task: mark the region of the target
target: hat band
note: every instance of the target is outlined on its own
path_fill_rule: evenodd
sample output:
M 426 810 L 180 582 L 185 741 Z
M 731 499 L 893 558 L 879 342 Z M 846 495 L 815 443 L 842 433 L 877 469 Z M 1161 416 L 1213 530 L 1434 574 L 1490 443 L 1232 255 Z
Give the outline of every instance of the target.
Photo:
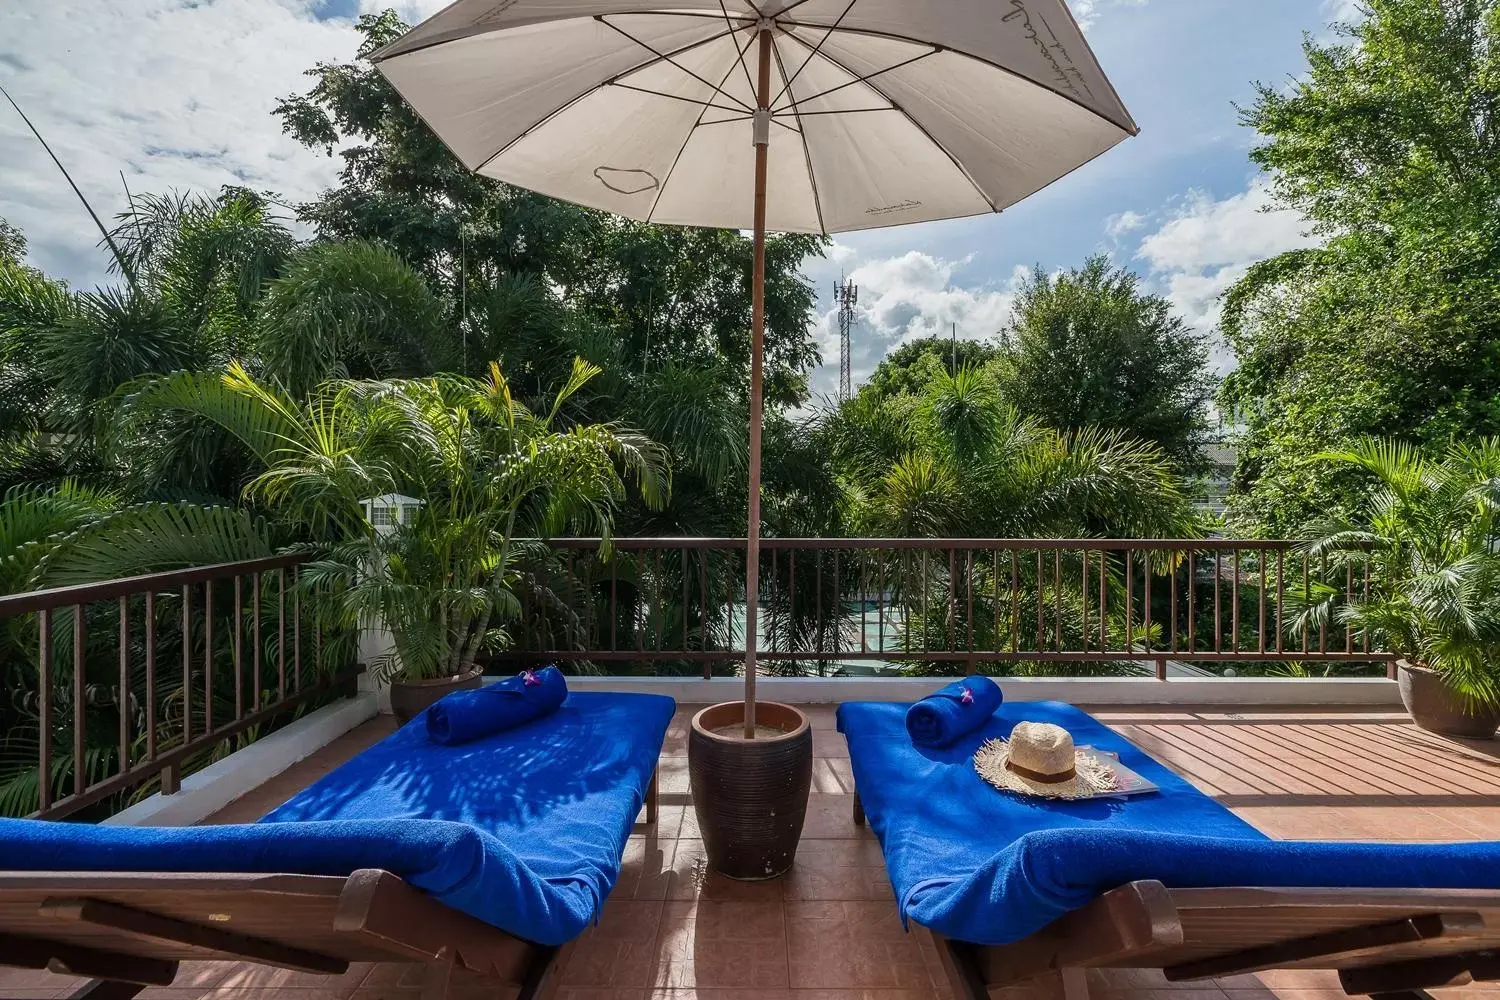
M 1013 760 L 1007 760 L 1005 765 L 1007 769 L 1026 779 L 1045 784 L 1061 784 L 1076 778 L 1076 767 L 1069 767 L 1065 772 L 1048 773 L 1040 772 L 1015 764 Z

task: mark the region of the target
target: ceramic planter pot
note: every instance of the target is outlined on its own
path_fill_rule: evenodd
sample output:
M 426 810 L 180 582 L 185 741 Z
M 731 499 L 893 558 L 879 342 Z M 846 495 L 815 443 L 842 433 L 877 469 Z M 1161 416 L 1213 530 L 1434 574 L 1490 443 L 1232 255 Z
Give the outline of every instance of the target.
M 793 864 L 805 817 L 812 772 L 812 732 L 805 714 L 788 705 L 757 702 L 757 723 L 780 730 L 780 734 L 745 740 L 742 736 L 714 732 L 725 727 L 743 727 L 744 703 L 734 702 L 708 707 L 693 717 L 689 741 L 689 767 L 692 796 L 709 863 L 714 870 L 737 880 L 764 880 L 784 874 Z
M 421 680 L 400 680 L 392 682 L 390 693 L 392 713 L 401 724 L 405 724 L 432 704 L 446 695 L 455 691 L 479 688 L 483 682 L 482 671 L 475 669 L 466 673 L 453 676 Z
M 1403 703 L 1418 727 L 1435 733 L 1467 739 L 1493 739 L 1500 722 L 1500 706 L 1475 708 L 1455 693 L 1437 672 L 1401 661 L 1398 665 L 1398 684 Z

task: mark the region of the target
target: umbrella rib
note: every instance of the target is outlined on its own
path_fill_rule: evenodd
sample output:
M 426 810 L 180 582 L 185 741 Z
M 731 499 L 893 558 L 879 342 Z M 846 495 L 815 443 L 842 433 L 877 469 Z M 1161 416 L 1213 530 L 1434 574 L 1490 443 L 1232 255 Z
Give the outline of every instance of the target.
M 933 46 L 931 50 L 863 76 L 858 75 L 825 54 L 822 56 L 852 78 L 847 82 L 799 100 L 795 100 L 779 109 L 776 113 L 784 113 L 789 110 L 795 113 L 798 106 L 822 98 L 839 91 L 863 83 L 868 84 L 873 78 L 899 69 L 943 51 L 941 47 Z M 789 33 L 783 33 L 805 47 L 806 42 Z M 870 85 L 881 96 L 889 99 L 884 93 Z
M 604 15 L 596 15 L 594 19 L 609 27 L 631 41 L 653 53 L 659 61 L 666 61 L 678 69 L 714 90 L 716 95 L 722 93 L 731 100 L 740 105 L 743 110 L 748 111 L 755 110 L 733 95 L 723 91 L 723 83 L 716 87 L 703 77 L 680 64 L 670 55 L 666 55 L 607 20 Z M 693 48 L 721 38 L 732 36 L 733 31 L 710 38 L 687 48 Z M 630 72 L 636 72 L 644 66 Z M 673 55 L 687 50 L 683 49 Z
M 774 107 L 781 98 L 790 92 L 792 85 L 801 73 L 819 53 L 824 45 L 850 12 L 858 0 L 850 0 L 832 25 L 827 28 L 824 34 L 807 58 L 789 78 L 785 73 L 785 66 L 781 65 L 785 84 L 769 104 Z M 778 54 L 778 63 L 782 62 Z
M 667 93 L 637 86 L 615 80 L 605 86 L 611 86 L 691 104 L 702 107 L 743 115 L 741 109 L 712 103 L 712 97 L 707 101 Z
M 708 109 L 706 104 L 694 124 L 687 134 L 662 181 L 653 200 L 651 208 L 646 215 L 646 220 L 650 222 L 680 159 L 691 139 L 693 134 L 701 125 Z M 752 31 L 742 49 L 736 44 L 737 53 L 736 62 L 740 61 L 757 36 Z M 714 88 L 714 93 L 710 95 L 710 101 L 721 92 L 724 85 L 733 73 L 732 66 L 724 74 L 718 86 Z
M 1127 124 L 1122 124 L 1103 112 L 1091 107 L 1081 99 L 1070 95 L 1052 85 L 1042 82 L 1003 65 L 951 46 L 934 46 L 938 51 L 948 51 L 968 58 L 1047 91 L 1062 99 L 1074 104 L 1089 113 L 1131 136 L 1139 135 L 1139 128 L 1126 112 Z M 930 41 L 894 33 L 864 28 L 841 27 L 843 32 L 897 40 L 919 45 L 935 45 Z M 782 27 L 797 27 L 818 30 L 824 26 L 806 22 L 790 21 L 777 21 Z M 805 41 L 798 39 L 800 43 L 806 45 Z
M 919 122 L 888 94 L 880 90 L 878 86 L 868 80 L 864 81 L 881 97 L 890 102 L 893 109 L 901 114 L 938 149 L 944 153 L 956 169 L 966 178 L 977 193 L 993 213 L 1001 211 L 993 200 L 989 197 L 959 160 L 924 126 Z M 842 64 L 836 59 L 824 53 L 822 57 L 847 74 L 854 75 L 852 70 Z
M 821 199 L 812 162 L 806 133 L 800 117 L 794 110 L 793 114 L 797 119 L 797 130 L 804 154 L 804 159 L 819 225 L 820 232 L 827 233 L 826 225 L 821 208 Z M 785 64 L 782 58 L 779 46 L 773 44 L 772 49 L 785 82 L 782 93 L 790 92 L 792 81 L 786 77 Z M 844 10 L 846 14 L 856 0 L 850 0 L 849 6 Z M 806 66 L 806 61 L 797 72 Z M 770 103 L 774 106 L 776 99 Z M 778 120 L 773 116 L 772 121 Z M 778 94 L 777 99 L 782 95 Z
M 744 54 L 749 48 L 748 42 L 745 47 L 739 50 L 736 60 L 744 71 L 750 94 L 756 93 L 756 86 L 749 69 L 744 60 Z M 731 32 L 738 30 L 733 26 L 724 0 L 718 0 L 727 25 L 731 26 Z M 751 38 L 755 37 L 752 32 Z
M 615 84 L 622 78 L 664 61 L 669 61 L 671 57 L 729 36 L 730 32 L 714 35 L 682 47 L 667 55 L 658 54 L 656 59 L 648 60 L 577 95 L 536 121 L 493 153 L 486 157 L 471 169 L 476 173 L 548 122 L 604 87 Z M 594 18 L 617 31 L 616 27 L 603 22 L 602 17 Z

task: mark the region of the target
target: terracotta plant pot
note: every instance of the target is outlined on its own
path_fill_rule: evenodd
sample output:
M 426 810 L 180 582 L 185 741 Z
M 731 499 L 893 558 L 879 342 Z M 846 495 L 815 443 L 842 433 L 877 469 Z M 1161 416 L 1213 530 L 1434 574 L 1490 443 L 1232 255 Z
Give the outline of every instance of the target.
M 405 724 L 432 704 L 446 695 L 455 691 L 479 688 L 483 682 L 482 671 L 475 669 L 463 674 L 439 678 L 419 680 L 400 680 L 392 682 L 390 693 L 392 713 L 400 723 Z
M 1454 692 L 1438 673 L 1400 660 L 1398 664 L 1398 684 L 1403 703 L 1418 728 L 1445 735 L 1470 739 L 1493 739 L 1500 722 L 1500 706 L 1484 706 L 1475 708 Z
M 744 703 L 734 702 L 707 707 L 694 716 L 689 739 L 689 767 L 692 796 L 709 863 L 714 870 L 737 880 L 764 880 L 784 874 L 793 864 L 805 817 L 812 772 L 812 732 L 806 716 L 794 707 L 775 703 L 757 702 L 757 724 L 781 730 L 780 734 L 745 740 L 738 732 L 745 719 Z M 714 732 L 725 727 L 735 727 L 736 735 Z

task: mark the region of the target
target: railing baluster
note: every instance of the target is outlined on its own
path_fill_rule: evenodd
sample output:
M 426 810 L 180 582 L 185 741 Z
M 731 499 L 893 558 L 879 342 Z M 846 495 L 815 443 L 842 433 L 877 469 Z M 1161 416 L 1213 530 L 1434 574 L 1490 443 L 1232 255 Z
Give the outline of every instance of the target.
M 1258 654 L 1263 655 L 1267 652 L 1266 635 L 1267 613 L 1267 554 L 1263 551 L 1259 554 L 1258 617 Z
M 1107 601 L 1108 585 L 1107 552 L 1101 550 L 1100 555 L 1099 592 L 1100 640 L 1100 652 L 1107 652 L 1109 647 L 1108 642 Z
M 129 715 L 129 707 L 131 698 L 129 640 L 129 595 L 122 595 L 119 600 L 119 691 L 117 697 L 119 737 L 118 773 L 123 773 L 130 768 L 130 745 L 131 731 Z
M 157 755 L 156 676 L 155 592 L 148 589 L 145 596 L 145 706 L 145 717 L 147 744 L 147 759 L 154 761 Z
M 1133 624 L 1133 603 L 1134 599 L 1133 580 L 1133 550 L 1126 549 L 1124 563 L 1125 571 L 1125 634 L 1126 650 L 1132 655 L 1135 651 Z
M 956 645 L 956 638 L 955 634 L 957 574 L 956 569 L 956 549 L 950 547 L 948 551 L 948 608 L 945 623 L 946 646 L 948 651 L 954 650 Z
M 86 672 L 85 663 L 86 643 L 84 605 L 73 605 L 73 710 L 72 729 L 74 793 L 81 796 L 87 787 L 86 749 L 85 744 Z
M 971 655 L 974 651 L 974 609 L 973 576 L 974 550 L 969 548 L 965 552 L 965 583 L 966 605 L 967 641 L 967 650 Z M 969 661 L 972 665 L 972 655 Z
M 1276 630 L 1276 642 L 1275 646 L 1277 655 L 1283 653 L 1285 588 L 1285 550 L 1277 549 L 1277 590 L 1275 624 Z
M 262 684 L 262 648 L 263 644 L 261 614 L 261 573 L 255 572 L 252 576 L 252 590 L 253 594 L 252 617 L 252 711 L 258 711 L 261 706 Z
M 184 584 L 181 590 L 181 627 L 182 673 L 182 721 L 181 732 L 182 744 L 186 745 L 191 740 L 192 696 L 192 680 L 191 676 L 192 662 L 191 597 L 190 585 Z
M 1081 551 L 1082 561 L 1082 575 L 1080 589 L 1082 616 L 1082 635 L 1083 651 L 1088 652 L 1091 646 L 1092 638 L 1089 623 L 1089 600 L 1090 596 L 1088 580 L 1089 567 L 1091 556 L 1089 550 L 1085 549 Z
M 286 696 L 286 645 L 285 616 L 286 578 L 284 569 L 279 569 L 277 573 L 278 585 L 277 634 L 278 688 L 278 700 L 284 700 Z
M 1310 556 L 1304 552 L 1302 562 L 1303 599 L 1304 619 L 1302 631 L 1302 650 L 1304 654 L 1310 652 L 1310 622 L 1306 617 L 1306 613 L 1310 608 L 1310 583 L 1309 568 Z
M 235 711 L 236 719 L 244 715 L 243 679 L 243 578 L 236 573 L 233 581 L 234 595 L 234 625 L 233 664 L 235 692 Z
M 1143 594 L 1143 629 L 1142 636 L 1144 651 L 1150 653 L 1152 649 L 1151 627 L 1152 623 L 1151 591 L 1152 579 L 1151 550 L 1147 550 L 1142 554 Z
M 655 549 L 653 558 L 654 573 L 655 598 L 652 618 L 656 652 L 662 652 L 664 644 L 664 636 L 666 621 L 665 617 L 666 601 L 664 591 L 665 579 L 662 569 L 662 549 Z
M 204 698 L 204 735 L 207 736 L 213 733 L 213 692 L 213 580 L 204 583 L 205 602 L 204 607 L 204 641 L 205 645 L 203 690 Z
M 1233 563 L 1232 568 L 1233 576 L 1231 592 L 1232 607 L 1231 612 L 1231 652 L 1239 653 L 1240 601 L 1239 587 L 1240 577 L 1241 553 L 1237 548 L 1233 553 Z
M 1011 566 L 1011 617 L 1010 626 L 1011 652 L 1019 652 L 1020 607 L 1019 557 L 1017 551 L 1013 548 L 1009 550 Z
M 1041 549 L 1036 549 L 1036 568 L 1035 581 L 1037 604 L 1035 650 L 1039 653 L 1045 648 L 1045 623 L 1044 619 L 1045 599 L 1045 590 L 1043 582 L 1043 553 Z
M 1169 598 L 1170 615 L 1169 634 L 1169 651 L 1174 654 L 1179 653 L 1178 638 L 1179 613 L 1178 600 L 1178 580 L 1181 569 L 1177 554 L 1168 552 L 1167 557 L 1169 559 L 1171 572 Z
M 301 658 L 301 607 L 302 579 L 301 565 L 294 568 L 293 590 L 293 692 L 300 692 L 302 675 Z
M 839 548 L 835 548 L 833 552 L 833 609 L 833 639 L 834 647 L 833 651 L 836 656 L 842 651 L 841 634 L 843 603 L 842 602 L 843 595 Z
M 1346 606 L 1354 600 L 1354 582 L 1353 565 L 1352 560 L 1346 563 L 1346 585 L 1344 595 Z M 1354 631 L 1351 624 L 1346 623 L 1344 628 L 1345 636 L 1345 654 L 1352 654 L 1354 650 Z
M 1187 553 L 1186 564 L 1186 583 L 1188 591 L 1187 647 L 1190 652 L 1196 651 L 1196 551 L 1190 548 Z
M 39 808 L 46 811 L 52 804 L 52 702 L 53 686 L 52 663 L 52 616 L 50 608 L 43 608 L 38 613 L 39 632 L 38 745 Z
M 1319 653 L 1327 653 L 1327 629 L 1331 619 L 1332 611 L 1332 599 L 1329 600 L 1328 615 L 1324 617 L 1319 626 Z M 1320 583 L 1326 585 L 1328 572 L 1327 557 L 1326 552 L 1321 555 L 1320 570 Z
M 1214 608 L 1214 650 L 1216 654 L 1222 653 L 1221 587 L 1222 567 L 1222 550 L 1214 549 L 1214 575 L 1213 586 Z
M 1054 593 L 1055 607 L 1054 650 L 1061 651 L 1063 643 L 1063 614 L 1062 561 L 1062 550 L 1057 548 L 1054 552 Z

